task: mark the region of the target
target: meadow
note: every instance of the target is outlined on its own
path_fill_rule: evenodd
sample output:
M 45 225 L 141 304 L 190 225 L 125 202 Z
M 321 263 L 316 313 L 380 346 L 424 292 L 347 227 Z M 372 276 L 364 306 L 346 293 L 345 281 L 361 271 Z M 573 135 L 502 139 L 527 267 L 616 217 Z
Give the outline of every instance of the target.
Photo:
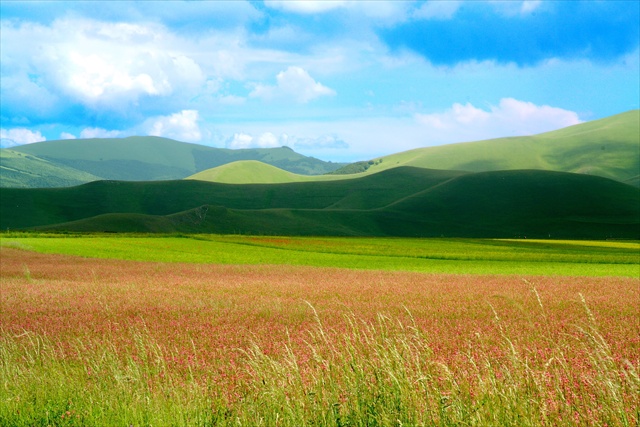
M 306 238 L 239 236 L 128 236 L 32 235 L 15 233 L 0 237 L 0 425 L 7 426 L 192 426 L 399 426 L 464 425 L 487 426 L 638 426 L 640 421 L 640 326 L 639 307 L 640 263 L 638 242 Z
M 0 233 L 0 246 L 43 252 L 99 258 L 110 258 L 138 261 L 229 264 L 284 264 L 288 265 L 400 271 L 414 271 L 428 273 L 584 276 L 640 276 L 640 241 L 593 241 L 471 239 L 370 238 L 245 236 L 237 235 L 190 234 L 186 235 L 116 234 Z

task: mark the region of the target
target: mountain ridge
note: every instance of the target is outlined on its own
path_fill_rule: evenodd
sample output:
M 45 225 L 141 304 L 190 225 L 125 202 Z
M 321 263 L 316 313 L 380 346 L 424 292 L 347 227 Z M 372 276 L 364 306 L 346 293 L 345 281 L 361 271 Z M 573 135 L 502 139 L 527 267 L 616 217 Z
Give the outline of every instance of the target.
M 300 154 L 287 147 L 246 149 L 235 150 L 182 142 L 166 138 L 133 136 L 125 138 L 103 138 L 45 141 L 11 148 L 10 152 L 23 154 L 24 158 L 21 164 L 17 164 L 14 156 L 4 155 L 0 156 L 0 186 L 30 188 L 29 170 L 36 170 L 35 164 L 45 162 L 56 167 L 59 174 L 44 169 L 38 181 L 41 187 L 55 187 L 62 183 L 69 182 L 71 186 L 100 179 L 140 181 L 182 179 L 200 171 L 239 160 L 258 160 L 294 173 L 307 174 L 322 174 L 336 169 L 344 164 L 327 162 Z M 35 163 L 31 165 L 26 165 L 24 159 L 32 159 Z M 0 153 L 4 153 L 8 149 L 1 149 Z M 8 170 L 14 171 L 10 177 Z

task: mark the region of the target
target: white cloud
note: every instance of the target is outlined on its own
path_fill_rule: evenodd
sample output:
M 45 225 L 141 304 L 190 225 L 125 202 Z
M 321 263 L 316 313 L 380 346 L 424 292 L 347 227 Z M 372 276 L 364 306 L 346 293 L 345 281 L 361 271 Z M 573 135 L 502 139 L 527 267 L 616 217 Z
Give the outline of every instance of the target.
M 272 148 L 279 147 L 286 144 L 282 143 L 280 138 L 276 137 L 272 132 L 265 132 L 256 137 L 250 134 L 239 132 L 241 133 L 236 133 L 226 141 L 226 147 L 233 149 L 262 148 Z
M 11 129 L 0 129 L 0 147 L 6 148 L 43 141 L 47 139 L 38 131 L 34 132 L 25 128 L 15 128 Z
M 266 132 L 259 136 L 257 140 L 257 146 L 261 148 L 272 148 L 280 146 L 279 140 L 278 139 L 274 134 L 270 132 Z
M 190 56 L 189 41 L 177 37 L 162 25 L 154 24 L 135 24 L 102 22 L 88 19 L 66 18 L 56 20 L 49 26 L 31 23 L 2 22 L 2 60 L 15 61 L 9 74 L 11 78 L 24 80 L 24 76 L 46 76 L 35 83 L 31 82 L 32 90 L 46 91 L 93 108 L 108 108 L 115 110 L 134 105 L 143 97 L 157 97 L 180 96 L 186 93 L 195 93 L 205 83 L 205 76 L 199 64 Z
M 464 105 L 456 103 L 448 110 L 442 113 L 426 114 L 415 114 L 416 121 L 422 125 L 426 134 L 433 141 L 437 143 L 446 143 L 468 141 L 511 136 L 531 135 L 581 123 L 577 113 L 559 108 L 548 106 L 539 106 L 529 102 L 521 101 L 511 98 L 503 98 L 497 106 L 492 106 L 487 110 L 480 109 L 469 103 Z
M 252 143 L 254 139 L 252 135 L 247 134 L 243 133 L 235 133 L 226 143 L 226 147 L 232 149 L 239 149 L 250 148 L 254 147 Z
M 282 99 L 292 99 L 297 102 L 302 103 L 306 103 L 318 97 L 335 95 L 335 91 L 314 80 L 303 68 L 295 66 L 289 66 L 286 71 L 281 71 L 276 77 L 276 86 L 257 84 L 249 96 L 269 100 L 281 98 Z
M 94 128 L 86 128 L 81 131 L 80 136 L 81 139 L 102 138 L 113 138 L 121 136 L 122 132 L 115 130 L 108 130 L 100 128 L 92 127 Z
M 63 139 L 76 139 L 76 136 L 70 133 L 66 132 L 63 132 L 60 134 L 60 138 Z
M 306 133 L 306 135 L 301 137 L 283 132 L 276 136 L 276 134 L 270 131 L 263 131 L 256 127 L 250 125 L 251 133 L 243 132 L 234 133 L 233 136 L 227 139 L 225 146 L 232 149 L 249 148 L 272 148 L 286 146 L 290 147 L 295 150 L 308 151 L 318 151 L 334 149 L 343 150 L 350 146 L 335 134 L 314 134 Z M 299 125 L 285 125 L 285 127 L 295 128 L 299 128 Z M 276 129 L 277 126 L 270 125 Z M 254 134 L 259 136 L 253 137 Z
M 198 124 L 199 114 L 197 110 L 184 110 L 167 116 L 160 116 L 149 119 L 143 124 L 142 128 L 148 134 L 154 136 L 160 136 L 174 139 L 186 142 L 199 142 L 202 138 L 202 133 Z
M 343 7 L 348 3 L 343 0 L 265 0 L 264 2 L 265 6 L 290 12 L 305 14 L 311 14 L 327 12 L 334 9 Z
M 349 1 L 343 0 L 267 0 L 263 3 L 268 7 L 294 13 L 306 15 L 325 13 L 341 9 L 347 10 L 355 19 L 366 17 L 382 23 L 392 23 L 405 19 L 407 10 L 411 7 L 409 2 L 393 0 L 381 0 L 371 1 L 353 0 Z
M 438 19 L 440 20 L 451 19 L 457 11 L 461 5 L 461 1 L 451 1 L 429 0 L 413 12 L 413 17 L 419 19 Z
M 234 135 L 226 141 L 229 148 L 246 148 L 259 146 L 253 135 L 268 133 L 278 136 L 278 146 L 289 146 L 303 154 L 333 161 L 350 161 L 365 160 L 422 147 L 503 137 L 536 134 L 576 124 L 581 122 L 575 112 L 549 106 L 542 106 L 506 97 L 496 106 L 478 108 L 471 104 L 456 104 L 442 112 L 430 114 L 415 114 L 409 117 L 377 117 L 329 120 L 270 123 L 242 123 L 242 133 L 238 133 L 238 124 L 219 124 L 216 129 L 224 135 Z

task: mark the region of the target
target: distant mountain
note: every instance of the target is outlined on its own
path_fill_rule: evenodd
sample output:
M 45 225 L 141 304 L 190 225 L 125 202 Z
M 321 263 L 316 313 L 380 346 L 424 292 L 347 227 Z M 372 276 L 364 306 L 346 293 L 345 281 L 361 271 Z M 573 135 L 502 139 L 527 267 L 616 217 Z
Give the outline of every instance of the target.
M 257 160 L 297 174 L 322 174 L 335 170 L 345 164 L 326 162 L 299 154 L 287 147 L 258 149 L 242 149 L 236 150 L 216 148 L 180 142 L 161 137 L 131 137 L 125 138 L 47 141 L 0 150 L 0 187 L 55 187 L 73 185 L 100 179 L 142 181 L 181 179 L 204 170 L 239 160 Z M 24 157 L 16 157 L 15 153 L 22 153 Z M 42 167 L 45 161 L 48 167 Z
M 0 194 L 0 225 L 2 229 L 32 229 L 65 231 L 218 233 L 284 235 L 444 236 L 451 237 L 627 238 L 640 239 L 640 189 L 612 180 L 594 176 L 557 172 L 526 170 L 473 173 L 410 167 L 399 167 L 353 179 L 272 184 L 225 184 L 191 180 L 144 182 L 99 181 L 69 188 L 45 189 L 4 189 Z
M 462 170 L 471 172 L 528 169 L 559 171 L 601 176 L 630 184 L 636 186 L 640 186 L 640 110 L 634 110 L 625 113 L 533 136 L 513 137 L 421 148 L 348 165 L 331 173 L 338 174 L 372 173 L 400 166 L 409 166 L 440 169 Z

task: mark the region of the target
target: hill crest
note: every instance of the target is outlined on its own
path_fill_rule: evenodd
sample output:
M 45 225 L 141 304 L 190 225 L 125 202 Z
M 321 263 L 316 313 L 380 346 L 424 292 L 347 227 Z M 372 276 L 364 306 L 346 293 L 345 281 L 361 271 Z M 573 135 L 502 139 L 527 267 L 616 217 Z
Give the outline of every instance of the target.
M 369 161 L 347 166 L 331 173 L 338 174 L 354 172 L 371 173 L 399 166 L 410 166 L 439 169 L 463 170 L 470 172 L 533 169 L 577 173 L 601 176 L 634 185 L 638 183 L 640 172 L 640 110 L 634 110 L 602 119 L 588 122 L 545 133 L 529 136 L 501 138 L 420 148 L 376 158 Z

